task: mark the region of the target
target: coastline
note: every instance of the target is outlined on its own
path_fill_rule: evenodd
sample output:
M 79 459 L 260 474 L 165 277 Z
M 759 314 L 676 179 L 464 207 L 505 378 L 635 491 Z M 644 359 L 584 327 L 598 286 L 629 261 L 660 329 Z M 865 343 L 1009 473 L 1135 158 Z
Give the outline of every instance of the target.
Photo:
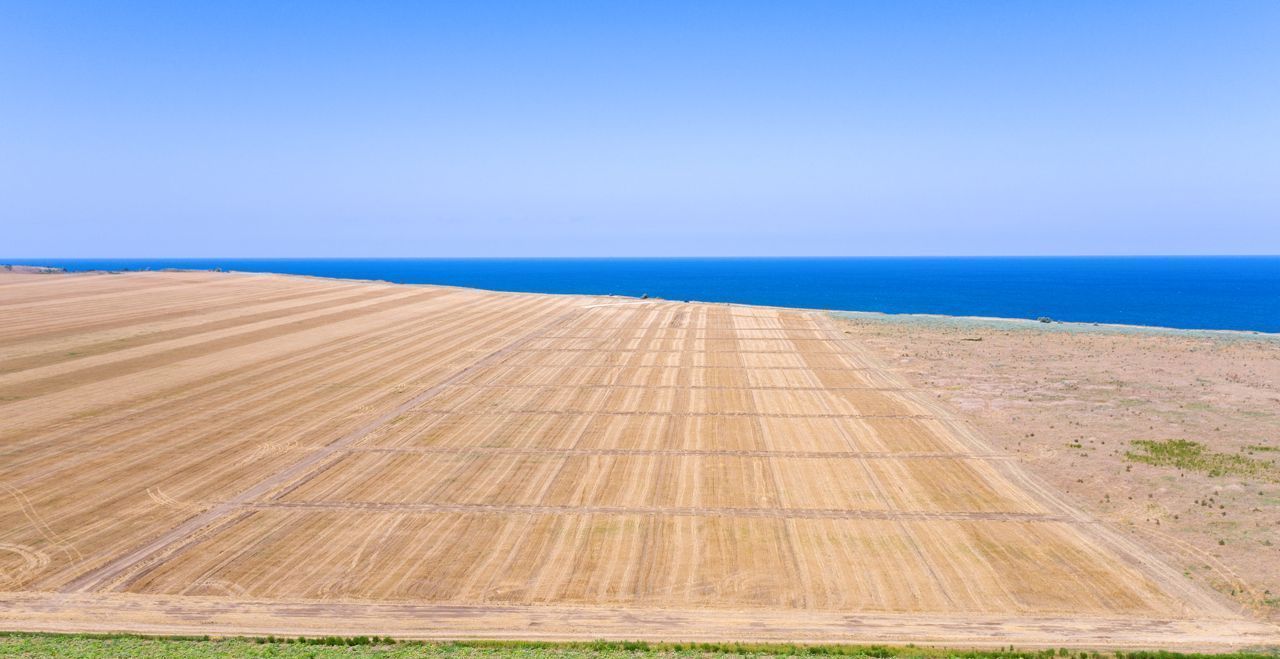
M 1156 326 L 1052 320 L 1048 322 L 1031 319 L 957 315 L 903 313 L 899 314 L 869 311 L 827 311 L 835 317 L 846 320 L 933 326 L 940 328 L 1014 330 L 1057 332 L 1072 334 L 1094 333 L 1159 335 L 1230 340 L 1254 340 L 1280 342 L 1280 333 L 1274 333 L 1249 330 L 1215 329 L 1192 329 Z
M 275 272 L 181 268 L 102 270 L 68 270 L 53 266 L 14 264 L 0 264 L 0 268 L 8 268 L 12 273 L 77 275 L 118 274 L 124 272 L 218 272 L 246 276 L 272 276 L 410 286 L 428 286 L 440 288 L 518 294 L 561 296 L 586 296 L 634 300 L 650 299 L 700 304 L 729 305 L 771 309 L 826 312 L 836 319 L 968 329 L 1026 330 L 1073 333 L 1117 333 L 1162 335 L 1235 340 L 1254 340 L 1280 342 L 1280 332 L 1233 329 L 1201 329 L 1148 325 L 1049 319 L 1048 323 L 1037 319 L 963 314 L 947 314 L 858 310 L 843 310 L 819 307 L 676 299 L 657 296 L 642 297 L 622 294 L 601 294 L 597 293 L 521 291 L 427 282 L 398 282 L 393 280 Z

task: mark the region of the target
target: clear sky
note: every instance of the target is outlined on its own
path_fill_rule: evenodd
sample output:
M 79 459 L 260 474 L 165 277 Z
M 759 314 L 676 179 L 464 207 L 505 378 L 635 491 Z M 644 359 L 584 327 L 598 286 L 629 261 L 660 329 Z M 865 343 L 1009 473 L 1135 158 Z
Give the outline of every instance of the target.
M 0 0 L 0 257 L 1098 254 L 1280 253 L 1280 1 L 1127 2 L 685 1 L 509 2 L 73 2 Z

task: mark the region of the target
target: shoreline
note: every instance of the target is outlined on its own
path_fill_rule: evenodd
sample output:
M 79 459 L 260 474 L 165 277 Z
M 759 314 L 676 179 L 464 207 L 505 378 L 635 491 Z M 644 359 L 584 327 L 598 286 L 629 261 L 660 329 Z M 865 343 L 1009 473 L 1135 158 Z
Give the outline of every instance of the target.
M 1268 332 L 1257 330 L 1187 328 L 1162 326 L 1051 319 L 1047 322 L 1030 318 L 857 310 L 772 305 L 731 302 L 671 299 L 654 296 L 646 298 L 621 294 L 567 293 L 507 290 L 424 282 L 397 282 L 384 279 L 370 279 L 276 272 L 180 268 L 105 270 L 68 270 L 56 267 L 15 264 L 0 264 L 0 268 L 14 268 L 10 272 L 32 274 L 101 275 L 139 272 L 168 272 L 217 273 L 251 276 L 273 276 L 340 281 L 378 283 L 402 286 L 421 286 L 502 293 L 559 296 L 585 296 L 639 301 L 645 300 L 823 312 L 843 320 L 880 322 L 888 324 L 911 324 L 962 329 L 1034 330 L 1071 333 L 1108 333 L 1156 335 L 1227 340 L 1252 340 L 1280 342 L 1280 332 Z
M 1196 329 L 1094 322 L 1052 320 L 1048 322 L 1031 319 L 959 315 L 904 313 L 900 314 L 870 311 L 849 311 L 823 310 L 842 320 L 908 324 L 912 323 L 959 329 L 1030 330 L 1069 333 L 1139 334 L 1199 338 L 1241 340 L 1280 341 L 1280 334 L 1253 330 L 1211 329 Z

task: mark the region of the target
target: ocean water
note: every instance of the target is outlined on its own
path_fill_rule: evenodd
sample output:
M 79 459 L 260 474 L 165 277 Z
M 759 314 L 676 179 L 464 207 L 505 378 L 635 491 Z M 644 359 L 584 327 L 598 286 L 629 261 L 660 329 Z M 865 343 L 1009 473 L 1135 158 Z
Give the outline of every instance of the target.
M 988 258 L 742 258 L 511 259 L 57 259 L 3 261 L 59 266 L 74 270 L 163 268 L 222 269 L 463 286 L 495 290 L 554 293 L 610 294 L 839 310 L 1025 318 L 1050 317 L 1056 320 L 1142 325 L 1195 329 L 1225 329 L 1280 332 L 1280 256 L 1249 257 L 1010 257 Z

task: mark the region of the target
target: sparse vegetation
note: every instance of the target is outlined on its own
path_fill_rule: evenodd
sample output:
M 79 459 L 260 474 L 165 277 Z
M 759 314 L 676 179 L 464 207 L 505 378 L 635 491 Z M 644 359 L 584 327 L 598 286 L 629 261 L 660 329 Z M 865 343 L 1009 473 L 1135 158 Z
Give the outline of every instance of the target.
M 1168 466 L 1183 470 L 1203 472 L 1211 476 L 1231 475 L 1280 480 L 1280 471 L 1274 461 L 1259 460 L 1246 455 L 1211 451 L 1198 442 L 1180 439 L 1162 441 L 1136 440 L 1131 444 L 1138 450 L 1126 452 L 1125 456 L 1129 460 L 1157 466 Z

